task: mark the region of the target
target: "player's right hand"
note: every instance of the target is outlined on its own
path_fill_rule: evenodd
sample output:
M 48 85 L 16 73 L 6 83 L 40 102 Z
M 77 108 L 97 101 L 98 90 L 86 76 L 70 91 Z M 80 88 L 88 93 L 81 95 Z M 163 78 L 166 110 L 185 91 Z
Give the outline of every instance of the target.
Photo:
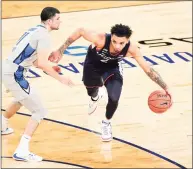
M 48 59 L 50 61 L 54 63 L 58 63 L 62 58 L 62 56 L 60 52 L 58 51 L 60 50 L 55 50 L 57 51 L 53 51 L 50 55 Z
M 165 89 L 166 95 L 170 95 L 169 96 L 171 100 L 171 104 L 170 107 L 171 107 L 173 103 L 172 96 L 170 89 Z
M 61 83 L 66 85 L 70 87 L 74 86 L 74 84 L 70 78 L 66 77 L 62 77 L 62 79 L 60 81 Z

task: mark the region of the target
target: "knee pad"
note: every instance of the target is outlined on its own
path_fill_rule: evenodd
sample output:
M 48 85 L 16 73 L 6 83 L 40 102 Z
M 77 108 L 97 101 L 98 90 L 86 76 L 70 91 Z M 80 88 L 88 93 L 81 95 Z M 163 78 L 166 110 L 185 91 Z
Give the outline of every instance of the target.
M 43 120 L 43 118 L 45 118 L 48 113 L 48 111 L 46 109 L 42 108 L 43 109 L 36 110 L 32 112 L 32 119 L 37 121 L 38 123 L 42 122 L 40 121 Z

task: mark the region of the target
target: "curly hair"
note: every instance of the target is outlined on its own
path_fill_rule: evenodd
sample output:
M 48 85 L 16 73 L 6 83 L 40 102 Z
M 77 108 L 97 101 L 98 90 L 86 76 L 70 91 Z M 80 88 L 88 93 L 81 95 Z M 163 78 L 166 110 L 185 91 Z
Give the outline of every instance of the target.
M 111 27 L 111 32 L 112 36 L 113 34 L 119 37 L 124 37 L 129 38 L 131 35 L 133 31 L 131 30 L 129 26 L 120 24 L 117 24 Z

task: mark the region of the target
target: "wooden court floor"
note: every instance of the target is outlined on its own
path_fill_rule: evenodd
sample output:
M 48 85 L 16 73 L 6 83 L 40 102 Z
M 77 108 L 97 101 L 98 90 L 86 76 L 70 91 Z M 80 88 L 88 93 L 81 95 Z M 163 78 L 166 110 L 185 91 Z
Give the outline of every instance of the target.
M 32 68 L 28 76 L 29 81 L 38 91 L 46 108 L 49 112 L 48 116 L 42 122 L 31 141 L 31 151 L 32 151 L 44 157 L 44 161 L 39 163 L 16 162 L 11 157 L 18 143 L 24 129 L 29 118 L 30 112 L 23 107 L 10 121 L 10 125 L 15 131 L 12 135 L 2 136 L 2 167 L 5 168 L 77 168 L 126 168 L 192 168 L 192 6 L 192 2 L 185 1 L 171 3 L 117 8 L 67 13 L 60 14 L 62 22 L 60 30 L 51 33 L 53 41 L 53 49 L 57 48 L 75 28 L 82 26 L 98 31 L 109 31 L 111 26 L 117 23 L 127 24 L 133 29 L 134 33 L 131 39 L 138 42 L 145 58 L 162 76 L 165 81 L 170 85 L 173 96 L 173 106 L 165 114 L 156 114 L 150 111 L 147 104 L 147 99 L 150 93 L 160 88 L 148 78 L 133 59 L 127 59 L 123 60 L 122 64 L 124 68 L 124 84 L 119 106 L 112 120 L 113 135 L 114 137 L 112 142 L 106 143 L 101 142 L 100 137 L 100 123 L 104 116 L 107 97 L 102 99 L 96 112 L 90 116 L 87 113 L 88 98 L 84 87 L 81 81 L 82 73 L 82 66 L 87 48 L 89 43 L 83 39 L 77 41 L 68 49 L 59 65 L 62 69 L 63 74 L 71 77 L 77 85 L 72 88 L 65 87 L 38 69 Z M 7 19 L 2 19 L 2 58 L 5 59 L 8 55 L 12 46 L 26 29 L 39 23 L 39 16 Z M 12 99 L 11 93 L 6 93 L 3 85 L 2 90 L 2 112 Z

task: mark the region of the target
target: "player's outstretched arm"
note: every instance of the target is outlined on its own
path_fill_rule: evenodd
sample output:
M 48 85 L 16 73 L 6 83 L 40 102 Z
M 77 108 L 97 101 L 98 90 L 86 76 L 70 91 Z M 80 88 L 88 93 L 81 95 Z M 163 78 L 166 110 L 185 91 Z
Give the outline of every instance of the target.
M 41 69 L 54 78 L 62 83 L 66 85 L 71 86 L 73 85 L 73 82 L 68 78 L 60 75 L 53 69 L 52 65 L 49 64 L 48 58 L 50 51 L 49 52 L 50 46 L 50 45 L 48 41 L 45 41 L 45 39 L 41 39 L 38 41 L 37 54 L 37 59 L 34 63 L 34 64 L 36 67 Z
M 103 37 L 102 35 L 93 31 L 83 28 L 78 28 L 77 30 L 73 32 L 61 46 L 59 49 L 59 50 L 61 54 L 61 56 L 68 47 L 70 45 L 75 41 L 81 37 L 82 37 L 86 40 L 91 42 L 97 46 L 100 44 L 101 40 Z
M 101 33 L 101 34 L 95 32 L 84 28 L 78 28 L 78 29 L 74 31 L 60 47 L 59 49 L 53 52 L 52 53 L 49 58 L 50 61 L 52 62 L 59 63 L 57 62 L 61 59 L 64 52 L 70 45 L 81 37 L 82 37 L 86 40 L 92 43 L 96 46 L 100 46 L 104 45 L 105 39 L 105 33 Z
M 151 79 L 155 82 L 163 89 L 169 94 L 168 91 L 168 86 L 164 81 L 158 72 L 153 69 L 153 68 L 149 66 L 143 57 L 141 53 L 139 48 L 138 48 L 136 44 L 132 44 L 131 42 L 131 46 L 130 46 L 128 51 L 133 57 L 144 71 Z

